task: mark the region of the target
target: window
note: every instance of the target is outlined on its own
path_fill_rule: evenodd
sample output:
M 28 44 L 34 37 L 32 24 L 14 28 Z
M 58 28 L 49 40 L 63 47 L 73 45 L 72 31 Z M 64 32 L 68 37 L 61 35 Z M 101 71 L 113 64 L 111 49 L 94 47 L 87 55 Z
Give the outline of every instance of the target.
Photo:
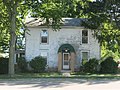
M 88 41 L 88 30 L 82 30 L 82 43 L 86 43 L 87 45 Z
M 41 33 L 41 43 L 48 43 L 48 31 L 46 30 L 42 30 Z
M 89 59 L 88 52 L 82 52 L 82 65 L 84 65 L 88 60 Z
M 68 57 L 68 55 L 70 54 L 64 54 L 64 60 L 68 60 L 69 55 Z
M 47 60 L 47 52 L 41 52 L 40 55 L 41 56 Z
M 89 59 L 88 52 L 82 52 L 82 60 L 88 60 Z

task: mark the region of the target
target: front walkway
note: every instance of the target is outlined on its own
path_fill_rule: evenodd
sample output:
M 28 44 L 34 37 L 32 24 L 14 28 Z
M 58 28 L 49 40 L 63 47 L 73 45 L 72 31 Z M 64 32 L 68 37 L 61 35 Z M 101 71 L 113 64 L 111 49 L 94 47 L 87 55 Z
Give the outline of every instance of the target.
M 34 79 L 19 79 L 5 80 L 1 79 L 3 80 L 0 80 L 0 90 L 120 90 L 120 80 L 114 79 L 115 80 L 106 79 L 90 80 L 82 79 L 78 79 L 62 78 L 41 78 L 37 79 L 38 78 Z

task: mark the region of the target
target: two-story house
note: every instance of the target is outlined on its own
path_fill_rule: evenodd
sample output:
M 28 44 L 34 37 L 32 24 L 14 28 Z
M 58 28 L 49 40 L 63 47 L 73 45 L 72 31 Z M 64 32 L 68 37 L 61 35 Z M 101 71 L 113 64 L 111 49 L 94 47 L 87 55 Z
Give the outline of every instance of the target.
M 47 64 L 49 68 L 53 68 L 58 70 L 59 71 L 65 70 L 69 70 L 73 71 L 79 68 L 81 64 L 82 60 L 88 60 L 91 58 L 101 59 L 100 58 L 100 46 L 97 39 L 91 35 L 94 33 L 90 30 L 86 29 L 85 28 L 81 26 L 81 19 L 71 18 L 63 18 L 63 23 L 60 30 L 58 31 L 53 31 L 53 30 L 49 25 L 49 27 L 44 25 L 43 23 L 38 20 L 34 19 L 26 23 L 27 26 L 29 30 L 27 34 L 26 32 L 26 43 L 25 56 L 28 61 L 39 55 L 44 57 L 47 58 Z

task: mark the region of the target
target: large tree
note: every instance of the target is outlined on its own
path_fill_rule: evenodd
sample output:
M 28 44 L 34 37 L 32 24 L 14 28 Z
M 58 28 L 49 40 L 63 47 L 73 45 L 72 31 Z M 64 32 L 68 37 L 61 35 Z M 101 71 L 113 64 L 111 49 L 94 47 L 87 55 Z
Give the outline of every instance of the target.
M 9 44 L 8 46 L 9 48 L 9 75 L 12 76 L 14 75 L 14 63 L 15 47 L 16 39 L 16 35 L 18 35 L 21 25 L 23 25 L 22 22 L 22 20 L 26 14 L 27 8 L 25 4 L 24 5 L 24 0 L 0 0 L 1 7 L 0 5 L 0 7 L 2 11 L 0 14 L 1 16 L 1 21 L 0 19 L 1 25 L 0 24 L 1 33 L 1 37 L 0 35 L 1 40 L 3 43 L 2 48 L 4 44 L 5 46 L 4 42 L 5 44 L 5 40 L 7 40 L 7 44 Z M 9 43 L 8 42 L 9 39 Z

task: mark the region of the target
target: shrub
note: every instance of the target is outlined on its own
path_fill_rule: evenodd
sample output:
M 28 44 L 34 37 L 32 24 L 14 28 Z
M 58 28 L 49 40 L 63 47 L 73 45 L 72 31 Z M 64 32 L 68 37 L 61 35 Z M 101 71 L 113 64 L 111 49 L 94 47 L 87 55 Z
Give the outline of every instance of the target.
M 0 57 L 0 74 L 8 74 L 8 66 L 9 58 L 6 58 Z
M 38 56 L 36 57 L 29 62 L 31 63 L 29 63 L 34 72 L 40 73 L 38 72 L 44 72 L 47 64 L 47 60 L 44 58 L 40 56 Z
M 17 60 L 18 71 L 22 72 L 26 72 L 27 70 L 27 63 L 24 57 L 22 57 Z
M 110 74 L 117 73 L 118 69 L 118 63 L 113 60 L 113 57 L 109 57 L 107 58 L 103 61 L 102 61 L 100 65 L 101 65 L 100 73 L 105 73 L 106 75 L 106 73 Z
M 98 71 L 98 64 L 99 66 L 98 59 L 97 61 L 94 57 L 93 59 L 91 59 L 83 65 L 83 71 L 87 73 L 97 73 Z

